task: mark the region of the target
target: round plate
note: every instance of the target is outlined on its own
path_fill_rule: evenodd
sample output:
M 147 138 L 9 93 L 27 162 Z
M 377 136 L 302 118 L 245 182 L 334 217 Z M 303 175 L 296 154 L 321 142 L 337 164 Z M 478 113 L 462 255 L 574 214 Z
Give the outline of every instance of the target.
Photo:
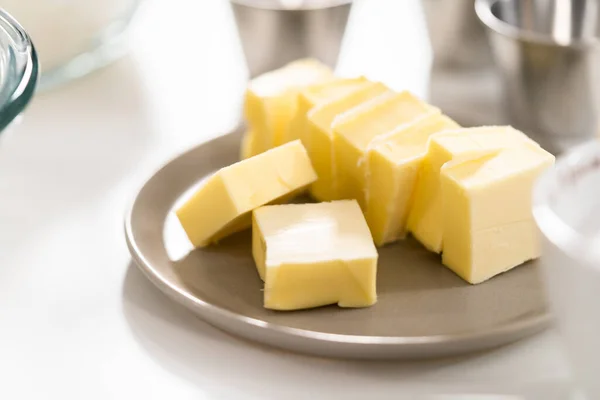
M 199 146 L 178 157 L 159 170 L 143 187 L 137 196 L 125 223 L 127 242 L 133 258 L 147 277 L 169 297 L 185 306 L 210 323 L 228 332 L 267 344 L 296 351 L 335 357 L 360 358 L 413 358 L 450 355 L 489 348 L 514 341 L 539 331 L 548 326 L 550 321 L 535 263 L 531 262 L 482 284 L 471 286 L 441 265 L 439 256 L 429 253 L 411 238 L 379 249 L 378 278 L 378 303 L 373 307 L 361 309 L 342 309 L 335 306 L 292 312 L 269 311 L 262 307 L 262 286 L 251 255 L 251 231 L 242 232 L 224 240 L 217 245 L 193 251 L 173 212 L 174 207 L 204 178 L 220 168 L 238 161 L 241 132 L 236 131 Z

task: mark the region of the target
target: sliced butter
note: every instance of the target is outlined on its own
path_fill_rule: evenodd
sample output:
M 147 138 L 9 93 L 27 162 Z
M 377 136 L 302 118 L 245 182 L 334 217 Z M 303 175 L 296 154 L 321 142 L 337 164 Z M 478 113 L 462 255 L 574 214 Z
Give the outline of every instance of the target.
M 365 206 L 366 164 L 364 160 L 369 144 L 380 135 L 385 134 L 426 114 L 437 109 L 420 100 L 407 91 L 399 93 L 388 92 L 364 104 L 349 111 L 335 120 L 332 125 L 334 156 L 334 170 L 336 171 L 337 187 L 339 198 L 356 199 L 364 210 Z
M 243 134 L 240 146 L 240 159 L 244 160 L 251 157 L 255 155 L 254 152 L 254 143 L 255 131 L 249 130 Z
M 360 90 L 368 81 L 363 77 L 346 79 L 339 78 L 329 81 L 308 86 L 299 90 L 295 114 L 290 124 L 286 137 L 284 141 L 290 141 L 300 139 L 308 150 L 309 147 L 308 138 L 308 127 L 307 114 L 311 109 L 319 104 L 325 103 L 348 95 L 355 91 Z
M 176 213 L 179 220 L 192 244 L 196 247 L 205 246 L 230 234 L 251 226 L 251 210 L 269 203 L 284 201 L 302 191 L 317 178 L 316 174 L 304 148 L 298 140 L 268 151 L 264 153 L 221 169 L 211 176 Z
M 524 142 L 535 143 L 522 133 L 510 127 L 492 127 L 466 128 L 434 135 L 430 139 L 427 154 L 423 160 L 417 184 L 415 189 L 413 204 L 408 217 L 408 230 L 429 250 L 438 253 L 442 251 L 443 230 L 442 225 L 442 203 L 440 189 L 440 170 L 445 163 L 451 160 L 460 158 L 468 159 L 487 154 L 501 149 L 521 146 Z
M 553 164 L 554 156 L 537 146 L 525 145 L 520 147 L 501 150 L 484 156 L 466 161 L 450 161 L 442 167 L 441 176 L 443 239 L 442 262 L 465 280 L 473 284 L 479 283 L 532 259 L 539 257 L 540 253 L 537 229 L 532 217 L 531 206 L 531 196 L 533 183 L 541 173 Z
M 359 89 L 348 95 L 343 97 L 317 106 L 308 113 L 308 145 L 307 150 L 319 177 L 318 181 L 311 185 L 310 192 L 315 199 L 322 201 L 338 200 L 336 173 L 334 169 L 333 154 L 333 137 L 331 126 L 336 117 L 390 90 L 384 85 L 380 83 L 365 82 Z
M 256 134 L 255 136 L 253 152 L 258 154 L 271 148 L 282 144 L 290 122 L 295 112 L 297 96 L 298 91 L 301 87 L 333 79 L 333 73 L 330 68 L 313 59 L 303 59 L 288 64 L 280 69 L 266 73 L 252 80 L 248 85 L 245 96 L 244 109 L 244 114 L 247 121 Z
M 278 310 L 296 310 L 334 304 L 344 307 L 365 307 L 375 304 L 377 299 L 376 290 L 377 252 L 360 208 L 355 201 L 336 201 L 327 203 L 277 205 L 258 208 L 253 212 L 253 254 L 259 274 L 264 283 L 264 308 Z
M 458 129 L 459 125 L 438 111 L 432 111 L 411 123 L 404 125 L 388 134 L 378 138 L 369 145 L 367 156 L 366 206 L 365 215 L 376 245 L 380 246 L 394 241 L 405 236 L 409 210 L 412 206 L 413 193 L 423 158 L 426 154 L 429 137 L 438 132 L 450 129 Z

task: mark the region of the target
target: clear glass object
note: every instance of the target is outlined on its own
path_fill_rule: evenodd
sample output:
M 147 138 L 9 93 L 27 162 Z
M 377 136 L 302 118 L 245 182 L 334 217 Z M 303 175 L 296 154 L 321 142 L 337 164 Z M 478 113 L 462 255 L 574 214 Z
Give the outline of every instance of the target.
M 600 142 L 595 140 L 568 152 L 557 160 L 556 167 L 545 174 L 537 183 L 533 198 L 533 214 L 541 233 L 543 255 L 540 259 L 549 302 L 569 360 L 573 369 L 576 385 L 584 391 L 588 399 L 600 399 L 600 381 L 597 374 L 600 369 L 600 313 L 597 308 L 600 303 Z
M 390 1 L 386 0 L 355 0 L 351 11 L 345 36 L 343 41 L 336 72 L 341 76 L 354 76 L 363 75 L 371 80 L 384 82 L 390 88 L 398 91 L 408 90 L 425 100 L 429 99 L 429 86 L 433 53 L 427 30 L 427 26 L 421 0 Z
M 32 98 L 36 88 L 39 73 L 38 60 L 36 52 L 28 35 L 15 19 L 0 8 L 0 135 L 21 114 Z
M 51 88 L 71 80 L 85 75 L 115 60 L 125 53 L 125 47 L 122 39 L 141 0 L 0 0 L 0 5 L 18 20 L 27 31 L 35 44 L 39 56 L 42 74 L 40 84 L 42 90 Z

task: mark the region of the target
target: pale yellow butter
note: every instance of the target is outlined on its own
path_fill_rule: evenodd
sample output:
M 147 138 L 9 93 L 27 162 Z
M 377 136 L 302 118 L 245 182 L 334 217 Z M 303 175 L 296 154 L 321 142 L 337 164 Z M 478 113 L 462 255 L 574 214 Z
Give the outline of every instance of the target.
M 480 283 L 494 276 L 540 256 L 537 229 L 532 217 L 532 208 L 531 197 L 533 184 L 540 174 L 554 163 L 554 156 L 537 146 L 530 144 L 526 144 L 519 147 L 505 149 L 480 157 L 466 161 L 457 160 L 448 162 L 442 167 L 441 176 L 443 243 L 442 262 L 464 279 L 473 284 Z
M 437 109 L 405 91 L 400 93 L 388 92 L 361 105 L 336 118 L 332 125 L 334 158 L 334 170 L 336 171 L 337 187 L 339 198 L 356 199 L 364 210 L 366 206 L 365 188 L 366 184 L 366 164 L 364 160 L 369 144 L 380 135 L 385 134 L 415 120 L 417 118 Z
M 267 206 L 256 209 L 253 214 L 253 254 L 259 274 L 264 282 L 264 307 L 276 310 L 295 310 L 337 304 L 341 307 L 367 307 L 376 303 L 377 252 L 360 208 L 355 201 L 336 201 L 323 203 Z
M 319 178 L 310 188 L 311 195 L 316 199 L 322 201 L 327 201 L 339 199 L 337 188 L 337 179 L 334 168 L 333 153 L 333 143 L 332 124 L 336 117 L 384 93 L 391 92 L 386 86 L 380 83 L 365 82 L 359 89 L 346 96 L 314 107 L 308 114 L 308 145 L 307 149 Z
M 308 124 L 307 115 L 310 110 L 316 106 L 348 95 L 355 91 L 360 90 L 368 81 L 363 77 L 346 79 L 342 78 L 333 79 L 333 80 L 308 86 L 300 89 L 298 94 L 295 114 L 290 124 L 286 137 L 284 141 L 290 141 L 300 139 L 307 149 L 309 148 Z
M 282 144 L 292 118 L 295 112 L 297 100 L 297 94 L 300 88 L 309 85 L 334 79 L 333 73 L 329 67 L 313 59 L 303 59 L 288 64 L 277 70 L 266 73 L 252 80 L 248 85 L 245 96 L 244 107 L 244 115 L 254 134 L 252 154 L 258 154 L 271 148 Z
M 491 126 L 487 127 L 465 128 L 433 135 L 430 139 L 426 156 L 423 160 L 415 190 L 414 197 L 408 219 L 408 230 L 429 250 L 438 253 L 442 251 L 443 232 L 442 223 L 442 203 L 440 189 L 440 170 L 445 163 L 451 160 L 460 158 L 465 160 L 487 154 L 505 148 L 521 146 L 525 141 L 534 144 L 530 139 L 521 132 L 507 126 Z
M 253 152 L 255 148 L 254 143 L 255 133 L 251 130 L 247 130 L 243 134 L 240 146 L 240 159 L 244 160 L 251 157 L 255 155 Z
M 405 236 L 409 210 L 411 209 L 414 190 L 422 160 L 426 153 L 428 140 L 431 135 L 445 130 L 459 128 L 458 124 L 438 111 L 433 111 L 414 121 L 376 139 L 369 145 L 366 164 L 367 169 L 366 182 L 366 201 L 365 216 L 376 245 L 380 246 L 394 241 Z
M 306 151 L 299 140 L 297 140 L 221 169 L 211 176 L 176 213 L 178 218 L 188 237 L 195 247 L 205 246 L 230 234 L 251 226 L 251 210 L 266 204 L 284 201 L 306 189 L 317 177 Z

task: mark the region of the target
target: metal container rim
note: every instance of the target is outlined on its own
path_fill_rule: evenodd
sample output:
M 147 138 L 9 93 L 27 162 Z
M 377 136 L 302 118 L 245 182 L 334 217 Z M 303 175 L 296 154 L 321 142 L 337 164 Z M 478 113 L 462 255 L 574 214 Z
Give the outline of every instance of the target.
M 255 0 L 229 0 L 232 4 L 260 10 L 273 11 L 295 12 L 296 11 L 313 11 L 349 5 L 354 2 L 351 0 L 335 0 L 305 1 L 298 7 L 290 7 L 288 8 L 276 5 L 281 2 L 275 0 L 271 0 L 267 2 Z
M 533 31 L 522 29 L 506 22 L 497 17 L 492 11 L 493 6 L 502 0 L 475 0 L 475 10 L 479 19 L 487 28 L 496 33 L 516 40 L 542 45 L 565 48 L 584 49 L 597 47 L 600 42 L 599 37 L 587 38 L 580 38 L 572 39 L 567 43 L 563 43 L 556 40 L 552 36 Z

